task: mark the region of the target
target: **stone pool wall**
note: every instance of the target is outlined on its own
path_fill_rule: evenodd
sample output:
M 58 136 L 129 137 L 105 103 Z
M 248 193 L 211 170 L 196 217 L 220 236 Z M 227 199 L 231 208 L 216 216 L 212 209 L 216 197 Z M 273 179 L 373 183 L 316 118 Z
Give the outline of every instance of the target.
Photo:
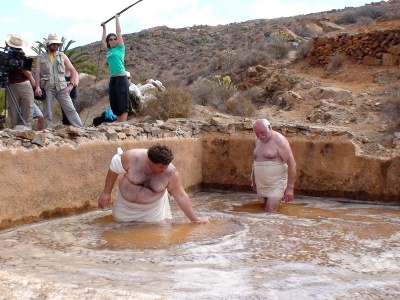
M 0 229 L 50 218 L 95 209 L 97 205 L 97 198 L 102 191 L 110 160 L 119 146 L 126 150 L 132 148 L 146 148 L 159 141 L 171 147 L 175 157 L 173 162 L 181 174 L 185 189 L 189 192 L 204 190 L 250 191 L 250 177 L 254 139 L 251 127 L 251 120 L 226 120 L 214 118 L 209 122 L 198 122 L 183 120 L 145 124 L 105 124 L 96 129 L 74 129 L 56 128 L 41 132 L 11 131 L 1 131 L 0 166 L 2 173 L 0 184 Z M 382 201 L 400 204 L 400 157 L 386 158 L 365 155 L 360 152 L 350 133 L 342 128 L 314 127 L 296 125 L 278 124 L 273 128 L 284 134 L 290 142 L 297 162 L 296 194 L 341 197 L 359 200 Z

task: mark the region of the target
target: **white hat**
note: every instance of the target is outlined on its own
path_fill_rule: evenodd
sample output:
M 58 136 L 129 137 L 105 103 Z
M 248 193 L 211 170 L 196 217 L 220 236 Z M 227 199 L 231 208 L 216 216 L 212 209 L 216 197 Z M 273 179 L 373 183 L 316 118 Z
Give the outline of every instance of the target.
M 62 42 L 57 35 L 58 34 L 52 33 L 51 32 L 48 36 L 48 40 L 47 38 L 46 43 L 47 45 L 54 44 L 63 44 L 63 40 Z
M 126 74 L 128 78 L 131 78 L 131 75 L 129 71 L 126 71 Z
M 28 46 L 28 42 L 22 39 L 20 35 L 14 34 L 7 34 L 6 37 L 5 41 L 10 47 L 17 48 L 27 47 Z

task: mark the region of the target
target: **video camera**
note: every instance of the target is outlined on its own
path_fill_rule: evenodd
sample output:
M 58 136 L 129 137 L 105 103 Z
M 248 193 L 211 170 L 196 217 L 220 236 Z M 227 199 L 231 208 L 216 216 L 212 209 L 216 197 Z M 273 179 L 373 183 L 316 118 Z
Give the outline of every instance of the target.
M 3 87 L 4 83 L 8 82 L 8 77 L 9 71 L 16 68 L 20 68 L 23 70 L 31 71 L 32 67 L 33 59 L 25 56 L 25 54 L 22 50 L 7 48 L 0 47 L 0 87 Z

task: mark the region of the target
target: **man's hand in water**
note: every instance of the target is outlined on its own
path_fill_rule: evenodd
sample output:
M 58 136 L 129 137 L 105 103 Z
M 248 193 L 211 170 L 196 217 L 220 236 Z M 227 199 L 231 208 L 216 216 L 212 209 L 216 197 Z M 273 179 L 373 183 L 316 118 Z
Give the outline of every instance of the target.
M 191 222 L 196 223 L 208 223 L 209 221 L 209 219 L 207 218 L 198 218 L 194 221 Z
M 99 198 L 98 201 L 98 207 L 103 209 L 111 205 L 111 194 L 103 193 L 102 193 Z

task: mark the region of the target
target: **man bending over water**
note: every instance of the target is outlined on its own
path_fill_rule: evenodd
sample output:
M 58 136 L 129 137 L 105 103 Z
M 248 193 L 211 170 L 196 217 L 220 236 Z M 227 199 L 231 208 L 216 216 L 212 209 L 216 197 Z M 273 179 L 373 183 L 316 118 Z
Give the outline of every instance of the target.
M 173 159 L 173 155 L 170 149 L 166 145 L 157 144 L 152 146 L 148 149 L 132 149 L 122 153 L 122 149 L 118 148 L 118 153 L 113 158 L 109 169 L 107 175 L 104 189 L 98 200 L 98 206 L 101 208 L 111 205 L 111 193 L 118 176 L 122 174 L 113 205 L 113 218 L 117 221 L 127 222 L 128 221 L 136 221 L 155 222 L 173 218 L 172 216 L 169 203 L 168 192 L 170 192 L 182 210 L 192 222 L 201 223 L 207 222 L 207 219 L 197 217 L 192 207 L 189 197 L 183 188 L 179 172 L 171 162 Z
M 253 125 L 253 130 L 257 138 L 254 150 L 254 159 L 252 175 L 252 182 L 253 190 L 257 192 L 258 198 L 261 203 L 265 204 L 265 211 L 270 212 L 276 212 L 282 199 L 286 202 L 291 202 L 294 197 L 294 188 L 296 173 L 296 163 L 288 141 L 283 135 L 271 129 L 271 125 L 267 119 L 257 119 Z

